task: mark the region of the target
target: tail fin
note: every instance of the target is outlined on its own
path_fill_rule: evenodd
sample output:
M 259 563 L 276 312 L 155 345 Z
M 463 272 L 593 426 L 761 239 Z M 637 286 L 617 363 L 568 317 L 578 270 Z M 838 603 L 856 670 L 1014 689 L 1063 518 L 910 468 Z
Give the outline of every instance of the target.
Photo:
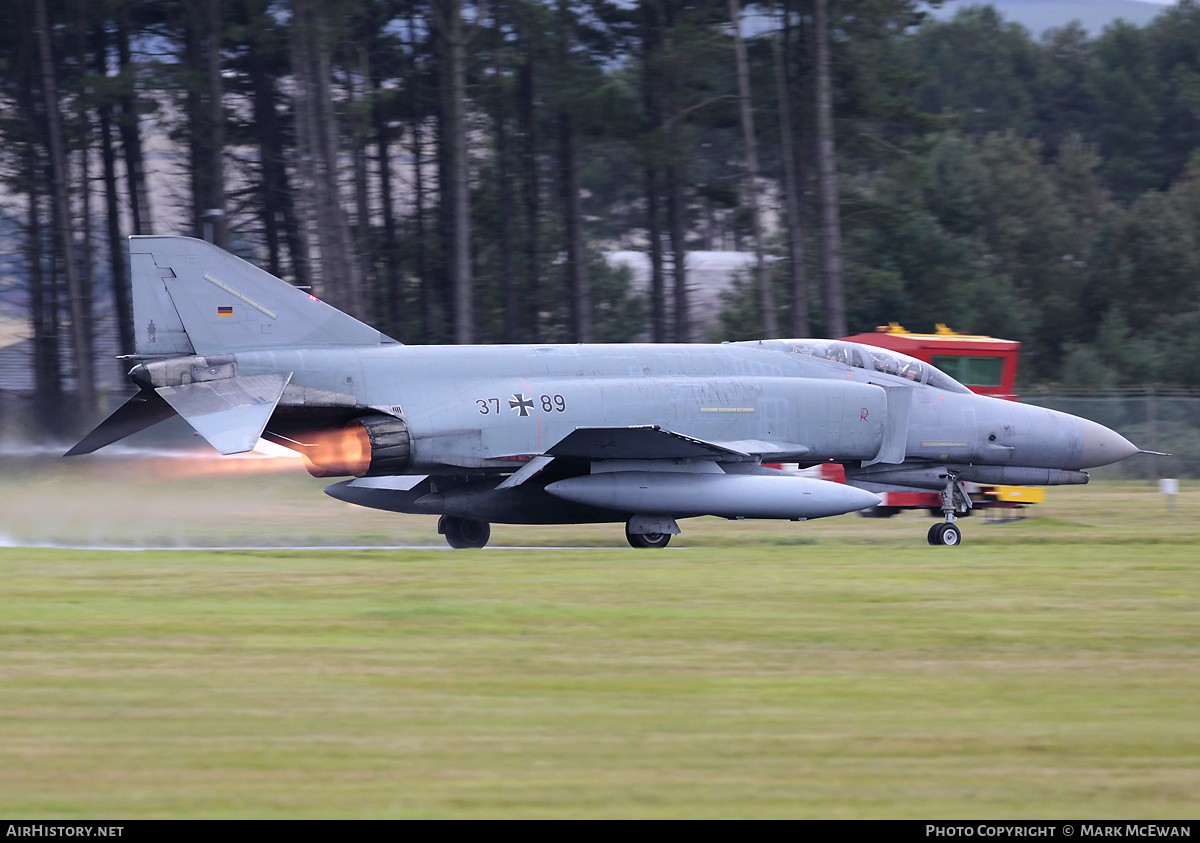
M 233 351 L 282 347 L 371 346 L 395 342 L 380 332 L 262 270 L 205 241 L 185 236 L 131 236 L 130 245 L 136 348 L 139 355 L 170 356 L 186 354 L 206 355 Z

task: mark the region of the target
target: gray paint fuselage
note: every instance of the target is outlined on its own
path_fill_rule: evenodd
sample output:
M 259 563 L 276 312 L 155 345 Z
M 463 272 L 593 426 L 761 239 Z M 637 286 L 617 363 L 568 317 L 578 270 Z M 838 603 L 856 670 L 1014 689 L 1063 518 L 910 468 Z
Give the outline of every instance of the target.
M 882 373 L 788 352 L 780 341 L 769 341 L 699 345 L 620 344 L 604 345 L 419 346 L 386 345 L 368 348 L 294 348 L 236 353 L 239 374 L 293 373 L 292 384 L 353 395 L 360 407 L 389 408 L 406 419 L 414 441 L 413 473 L 505 467 L 503 458 L 540 454 L 578 427 L 655 425 L 708 442 L 757 440 L 802 445 L 807 461 L 869 461 L 879 453 L 888 427 L 902 414 L 888 412 L 888 401 L 910 400 L 903 452 L 909 462 L 1005 465 L 1071 469 L 1084 468 L 1082 421 L 1070 415 L 965 392 L 949 391 Z

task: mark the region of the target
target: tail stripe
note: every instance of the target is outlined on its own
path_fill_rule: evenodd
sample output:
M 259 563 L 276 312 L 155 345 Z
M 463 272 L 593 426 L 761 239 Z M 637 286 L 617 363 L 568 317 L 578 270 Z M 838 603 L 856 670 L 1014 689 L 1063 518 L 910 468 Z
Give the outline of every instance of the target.
M 203 277 L 210 282 L 266 315 L 273 320 L 277 319 L 277 314 L 208 273 L 204 273 Z

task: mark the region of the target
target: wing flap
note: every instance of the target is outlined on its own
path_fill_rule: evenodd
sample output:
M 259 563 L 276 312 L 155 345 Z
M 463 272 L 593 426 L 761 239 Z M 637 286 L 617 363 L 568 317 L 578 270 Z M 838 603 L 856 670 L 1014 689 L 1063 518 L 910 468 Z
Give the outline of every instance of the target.
M 738 440 L 713 443 L 736 452 L 749 454 L 767 461 L 782 462 L 794 461 L 803 458 L 811 452 L 812 448 L 797 443 L 782 441 L 756 440 Z
M 623 427 L 578 427 L 544 453 L 548 456 L 597 460 L 635 460 L 704 458 L 727 462 L 769 459 L 780 461 L 802 458 L 811 451 L 810 447 L 792 442 L 757 440 L 745 440 L 714 442 L 698 439 L 653 425 Z
M 718 444 L 690 437 L 664 429 L 656 425 L 623 427 L 583 427 L 577 428 L 545 452 L 548 456 L 597 460 L 620 459 L 674 459 L 697 458 L 743 460 L 752 458 L 751 454 Z

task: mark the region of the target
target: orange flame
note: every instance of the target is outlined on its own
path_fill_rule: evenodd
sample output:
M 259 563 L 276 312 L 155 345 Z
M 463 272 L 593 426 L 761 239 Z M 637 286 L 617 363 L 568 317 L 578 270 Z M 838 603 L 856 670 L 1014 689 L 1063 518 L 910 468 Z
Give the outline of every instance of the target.
M 301 463 L 299 455 L 291 454 L 284 449 L 277 448 L 266 454 L 257 452 L 228 456 L 202 451 L 183 451 L 170 456 L 161 455 L 122 460 L 114 469 L 118 471 L 126 470 L 140 476 L 150 475 L 159 478 L 178 479 L 226 476 L 252 475 L 295 471 Z
M 370 468 L 372 450 L 369 433 L 361 423 L 352 422 L 340 430 L 325 430 L 307 436 L 303 455 L 306 468 L 314 477 L 323 477 L 352 475 L 362 477 Z

